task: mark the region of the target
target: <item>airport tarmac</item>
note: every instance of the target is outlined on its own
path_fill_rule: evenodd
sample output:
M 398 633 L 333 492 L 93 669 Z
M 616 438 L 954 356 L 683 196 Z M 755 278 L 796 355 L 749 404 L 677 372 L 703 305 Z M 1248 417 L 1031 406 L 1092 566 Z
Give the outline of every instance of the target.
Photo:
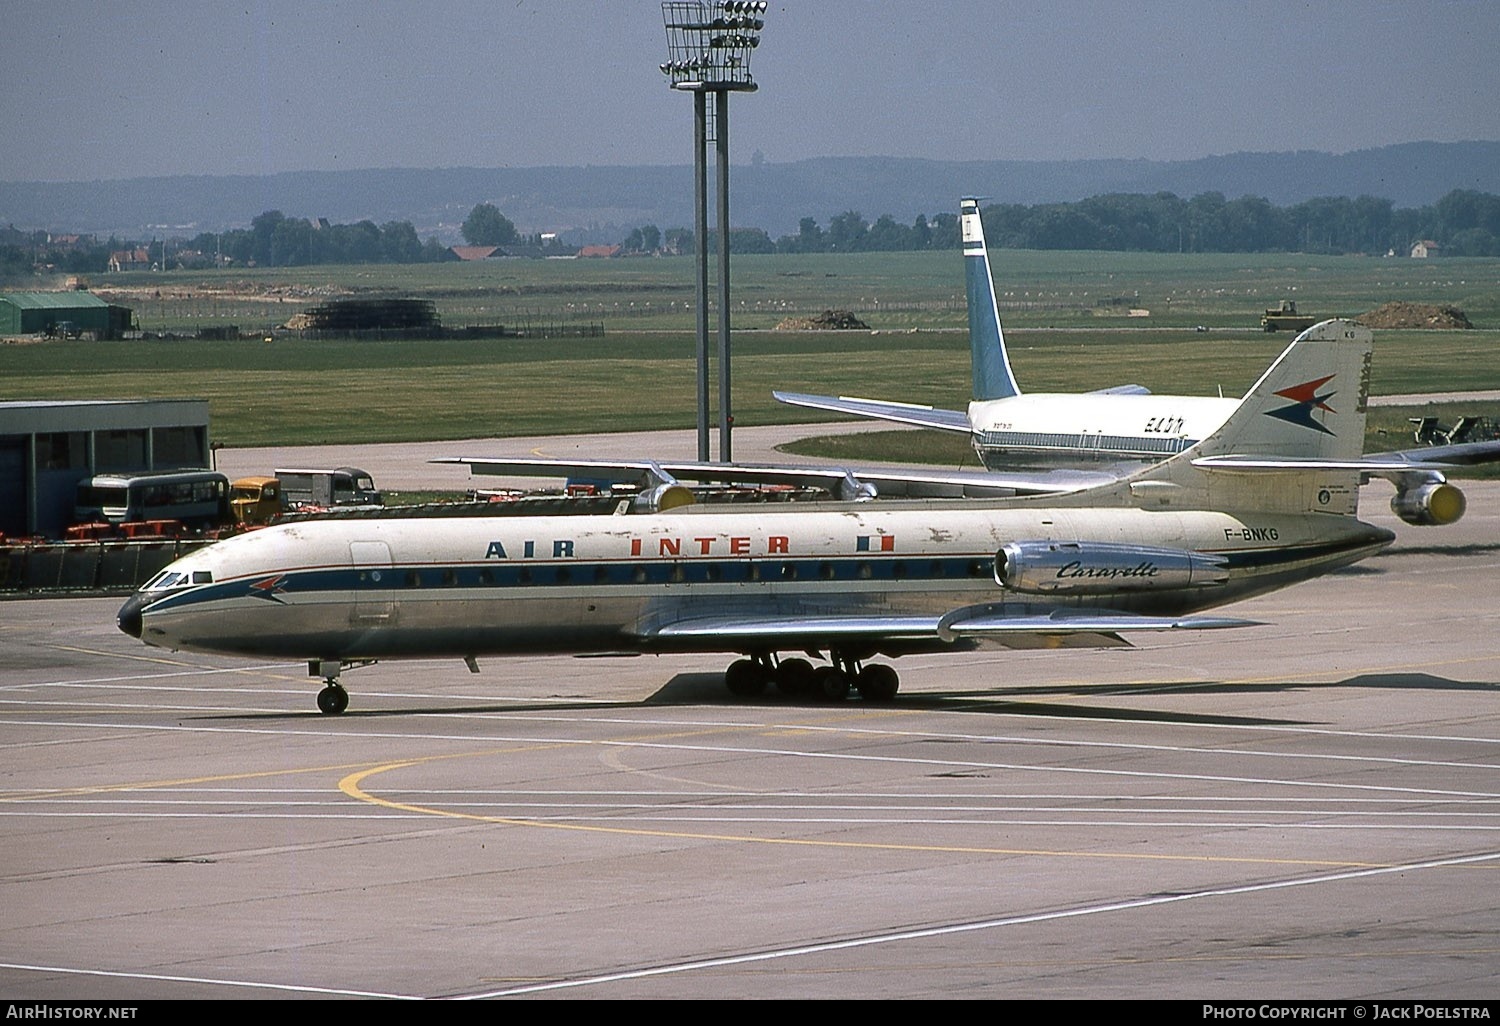
M 545 483 L 533 478 L 471 477 L 467 466 L 428 462 L 444 457 L 545 457 L 561 459 L 593 459 L 691 461 L 698 459 L 696 430 L 667 430 L 551 436 L 498 437 L 432 442 L 275 447 L 224 448 L 216 452 L 216 467 L 233 480 L 239 477 L 272 473 L 273 469 L 357 467 L 371 473 L 378 487 L 390 490 L 435 490 L 462 491 L 474 488 L 545 487 Z M 730 445 L 735 461 L 743 463 L 800 462 L 775 448 L 790 441 L 816 435 L 848 434 L 883 429 L 902 430 L 901 425 L 859 421 L 821 424 L 748 426 L 734 428 Z M 711 433 L 711 458 L 718 459 L 719 437 L 716 427 Z
M 1500 988 L 1500 481 L 1468 483 L 1469 515 L 1452 528 L 1409 528 L 1387 512 L 1388 485 L 1365 488 L 1365 518 L 1397 530 L 1395 546 L 1360 566 L 1231 608 L 1265 627 L 1137 639 L 1135 650 L 959 654 L 900 659 L 903 693 L 891 706 L 731 699 L 718 656 L 482 659 L 476 676 L 458 662 L 385 663 L 345 674 L 352 706 L 339 718 L 319 716 L 304 666 L 155 651 L 114 630 L 115 598 L 0 602 L 0 994 L 13 1001 L 351 997 L 792 998 L 1091 998 L 1493 1000 Z

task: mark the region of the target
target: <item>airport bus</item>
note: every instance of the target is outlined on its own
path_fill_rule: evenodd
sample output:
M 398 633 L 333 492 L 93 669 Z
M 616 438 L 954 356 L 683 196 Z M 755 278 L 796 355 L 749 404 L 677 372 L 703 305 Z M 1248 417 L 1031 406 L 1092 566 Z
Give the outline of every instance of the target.
M 77 523 L 97 521 L 121 523 L 155 520 L 175 520 L 192 527 L 215 526 L 228 522 L 230 515 L 228 479 L 223 473 L 205 470 L 185 470 L 166 473 L 99 474 L 84 479 L 78 486 L 74 515 Z

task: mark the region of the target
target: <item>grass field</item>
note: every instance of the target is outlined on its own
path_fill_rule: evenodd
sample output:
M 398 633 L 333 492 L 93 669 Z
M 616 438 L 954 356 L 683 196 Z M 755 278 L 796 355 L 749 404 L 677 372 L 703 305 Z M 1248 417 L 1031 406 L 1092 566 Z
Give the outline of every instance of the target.
M 54 342 L 0 346 L 0 389 L 8 399 L 179 397 L 210 399 L 215 440 L 231 446 L 443 439 L 493 435 L 690 427 L 695 419 L 690 259 L 543 261 L 117 277 L 93 282 L 99 290 L 125 282 L 146 296 L 140 319 L 181 331 L 222 322 L 251 293 L 298 301 L 251 304 L 269 324 L 341 290 L 433 298 L 450 324 L 504 322 L 520 310 L 535 318 L 602 317 L 608 333 L 602 339 L 430 341 L 210 341 Z M 1311 314 L 1352 315 L 1394 299 L 1457 305 L 1481 328 L 1464 332 L 1377 332 L 1373 389 L 1378 394 L 1500 388 L 1500 260 L 1402 261 L 1344 258 L 1004 252 L 992 255 L 1016 374 L 1029 391 L 1080 391 L 1133 381 L 1159 392 L 1240 395 L 1290 339 L 1258 330 L 1260 309 L 1288 296 Z M 741 257 L 735 260 L 734 396 L 736 424 L 802 422 L 815 415 L 773 403 L 772 388 L 874 396 L 960 408 L 969 396 L 969 367 L 960 259 L 955 253 Z M 873 332 L 773 332 L 766 329 L 787 312 L 814 312 L 829 307 L 855 308 Z M 1152 311 L 1148 319 L 1127 318 L 1122 307 L 1093 305 L 1101 299 L 1119 299 Z
M 1127 309 L 1147 309 L 1155 327 L 1227 327 L 1255 329 L 1262 310 L 1286 298 L 1316 316 L 1353 316 L 1392 300 L 1455 305 L 1478 326 L 1500 329 L 1500 260 L 1455 258 L 1430 262 L 1353 256 L 1110 253 L 998 250 L 991 254 L 992 270 L 1008 326 L 1136 326 Z M 146 330 L 187 332 L 232 323 L 254 333 L 283 322 L 300 309 L 337 296 L 393 295 L 434 300 L 445 324 L 455 326 L 563 319 L 604 320 L 610 331 L 693 329 L 693 259 L 689 257 L 600 260 L 516 260 L 420 265 L 382 265 L 104 275 L 90 280 L 96 290 L 125 289 Z M 743 329 L 769 329 L 785 316 L 816 313 L 827 308 L 851 309 L 877 330 L 965 326 L 962 257 L 956 252 L 736 256 L 731 262 L 734 326 Z

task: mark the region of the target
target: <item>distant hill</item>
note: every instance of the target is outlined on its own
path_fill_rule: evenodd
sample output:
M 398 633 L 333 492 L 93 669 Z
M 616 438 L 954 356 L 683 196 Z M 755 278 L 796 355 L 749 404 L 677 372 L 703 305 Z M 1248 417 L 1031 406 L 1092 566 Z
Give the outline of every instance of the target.
M 651 223 L 663 228 L 692 225 L 692 176 L 688 166 L 408 169 L 286 173 L 267 176 L 182 176 L 82 182 L 0 182 L 0 225 L 137 238 L 186 235 L 246 226 L 259 213 L 276 208 L 293 217 L 327 218 L 334 223 L 411 221 L 420 235 L 458 241 L 458 226 L 476 203 L 492 202 L 524 232 L 561 231 L 573 242 L 618 241 L 633 227 Z M 1106 193 L 1222 193 L 1230 200 L 1249 193 L 1285 206 L 1319 196 L 1377 196 L 1403 207 L 1427 206 L 1456 188 L 1500 194 L 1500 142 L 1403 143 L 1338 155 L 1318 152 L 1240 153 L 1191 160 L 961 161 L 871 157 L 819 158 L 783 164 L 761 163 L 732 168 L 732 223 L 737 227 L 762 227 L 774 237 L 795 232 L 800 218 L 810 216 L 824 225 L 836 214 L 855 209 L 872 221 L 885 213 L 908 225 L 919 215 L 955 211 L 962 195 L 980 195 L 997 204 L 1071 201 Z

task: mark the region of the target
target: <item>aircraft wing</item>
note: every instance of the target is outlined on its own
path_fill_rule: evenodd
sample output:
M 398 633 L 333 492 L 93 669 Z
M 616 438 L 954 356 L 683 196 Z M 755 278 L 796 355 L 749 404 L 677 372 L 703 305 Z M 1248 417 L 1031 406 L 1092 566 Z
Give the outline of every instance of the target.
M 1252 471 L 1259 470 L 1313 469 L 1332 470 L 1358 470 L 1373 476 L 1393 478 L 1414 475 L 1432 475 L 1455 467 L 1500 462 L 1500 441 L 1485 441 L 1366 454 L 1357 460 L 1335 460 L 1301 459 L 1294 457 L 1268 457 L 1251 454 L 1232 454 L 1204 457 L 1192 461 L 1195 466 L 1211 469 Z
M 1365 459 L 1407 463 L 1409 469 L 1416 470 L 1457 466 L 1476 465 L 1493 462 L 1500 462 L 1500 441 L 1485 441 L 1432 446 L 1367 455 Z
M 785 404 L 959 433 L 968 434 L 973 430 L 965 412 L 927 406 L 853 397 L 836 397 L 776 391 L 771 393 L 776 400 Z
M 1136 384 L 1125 384 L 1102 389 L 1094 390 L 1086 394 L 1099 395 L 1151 395 L 1149 388 Z
M 828 465 L 799 465 L 607 460 L 559 460 L 537 457 L 448 457 L 431 462 L 468 465 L 472 474 L 487 475 L 601 479 L 653 488 L 683 481 L 716 482 L 731 485 L 782 485 L 822 487 L 844 500 L 869 499 L 878 495 L 918 497 L 997 497 L 1062 494 L 1118 480 L 1117 475 L 1099 471 L 1058 471 L 1037 473 L 946 470 L 939 468 L 877 468 Z
M 1008 648 L 1130 647 L 1119 632 L 1220 629 L 1260 625 L 1257 621 L 1215 616 L 1149 616 L 1088 609 L 1034 610 L 988 606 L 959 608 L 940 616 L 882 615 L 877 613 L 826 615 L 742 616 L 730 613 L 695 617 L 653 624 L 638 631 L 640 637 L 668 645 L 731 639 L 752 643 L 773 643 L 783 647 L 822 648 L 853 641 L 910 649 L 966 641 L 981 641 Z

